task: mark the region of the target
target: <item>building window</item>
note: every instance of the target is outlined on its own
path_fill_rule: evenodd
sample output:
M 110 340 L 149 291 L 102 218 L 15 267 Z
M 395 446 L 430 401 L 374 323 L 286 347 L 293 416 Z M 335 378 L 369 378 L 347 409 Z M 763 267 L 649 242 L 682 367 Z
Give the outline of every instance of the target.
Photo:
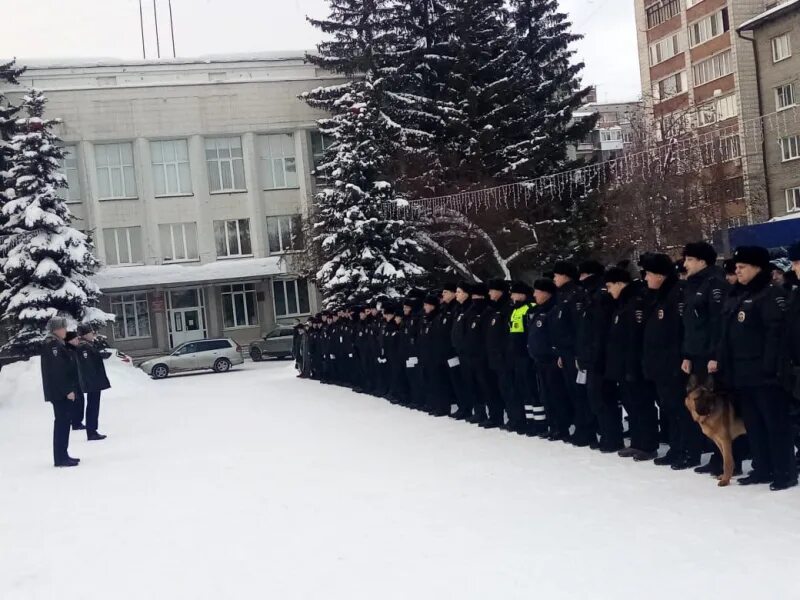
M 134 167 L 133 148 L 131 143 L 121 143 L 117 144 L 103 144 L 95 146 L 95 154 L 99 196 L 100 199 L 128 198 L 136 198 L 135 171 Z
M 693 66 L 693 75 L 694 85 L 698 86 L 732 73 L 731 64 L 731 51 L 729 50 L 716 55 Z
M 793 83 L 782 85 L 775 88 L 776 106 L 776 110 L 782 110 L 794 106 L 795 104 L 793 89 Z
M 790 33 L 788 32 L 779 36 L 772 38 L 771 42 L 773 58 L 773 62 L 778 62 L 786 59 L 791 56 L 791 48 Z
M 290 215 L 292 216 L 267 217 L 267 225 L 269 248 L 271 254 L 303 250 L 304 246 L 304 239 L 302 225 L 302 219 L 300 215 Z
M 192 193 L 192 189 L 187 140 L 154 141 L 150 143 L 154 189 L 156 196 L 172 196 Z
M 727 228 L 734 228 L 741 227 L 747 224 L 746 221 L 746 217 L 742 216 L 735 216 L 731 217 L 728 217 L 727 222 Z
M 251 240 L 250 236 L 249 219 L 214 221 L 214 228 L 217 257 L 228 257 L 247 256 L 252 255 Z
M 694 23 L 689 26 L 689 38 L 690 46 L 694 47 L 722 34 L 729 30 L 728 8 L 723 8 L 722 10 L 707 16 Z
M 58 195 L 68 203 L 79 203 L 81 200 L 81 188 L 79 174 L 77 147 L 73 145 L 63 147 L 64 157 L 61 162 L 61 172 L 66 178 L 67 187 L 58 189 Z
M 622 140 L 622 133 L 621 129 L 601 129 L 600 132 L 600 136 L 601 142 L 620 141 Z
M 209 138 L 205 140 L 206 157 L 210 192 L 246 191 L 245 181 L 243 155 L 241 137 L 230 137 L 226 138 Z
M 296 166 L 294 138 L 293 134 L 280 134 L 278 135 L 265 135 L 259 136 L 260 157 L 264 189 L 294 188 L 298 186 L 298 179 Z
M 141 227 L 137 227 L 112 228 L 103 230 L 105 247 L 106 264 L 110 265 L 130 265 L 143 264 L 142 254 Z
M 120 340 L 129 339 L 146 338 L 151 336 L 149 310 L 146 293 L 134 293 L 111 296 L 111 311 L 116 317 L 113 327 L 115 339 Z
M 197 228 L 196 223 L 192 222 L 183 223 L 163 224 L 159 225 L 162 259 L 165 262 L 188 261 L 199 259 L 197 239 Z
M 666 21 L 679 14 L 681 9 L 681 5 L 680 0 L 660 0 L 646 9 L 646 17 L 648 30 Z
M 308 286 L 305 279 L 298 279 L 296 280 L 278 280 L 273 282 L 273 293 L 275 313 L 276 318 L 296 316 L 310 313 Z
M 652 88 L 654 100 L 659 101 L 663 101 L 673 96 L 683 93 L 687 91 L 687 75 L 685 71 L 681 71 L 655 83 Z
M 733 94 L 713 100 L 698 108 L 698 123 L 701 127 L 713 124 L 731 118 L 738 116 L 738 105 L 735 95 Z
M 781 139 L 779 143 L 781 147 L 782 160 L 787 161 L 800 158 L 800 135 L 793 135 Z
M 649 46 L 649 58 L 651 67 L 675 56 L 683 51 L 680 34 L 676 33 L 654 43 Z
M 226 329 L 232 328 L 253 326 L 258 324 L 258 319 L 255 284 L 236 284 L 221 287 L 224 325 Z
M 686 5 L 687 9 L 690 8 L 695 5 L 702 1 L 703 0 L 686 0 Z
M 318 131 L 311 131 L 311 141 L 313 165 L 316 170 L 323 162 L 325 151 L 333 144 L 333 140 L 332 136 L 324 134 Z
M 793 187 L 785 190 L 786 204 L 787 208 L 787 212 L 793 212 L 800 211 L 800 187 Z
M 740 139 L 738 134 L 726 136 L 720 138 L 718 144 L 719 142 L 720 156 L 723 163 L 741 157 L 741 152 Z

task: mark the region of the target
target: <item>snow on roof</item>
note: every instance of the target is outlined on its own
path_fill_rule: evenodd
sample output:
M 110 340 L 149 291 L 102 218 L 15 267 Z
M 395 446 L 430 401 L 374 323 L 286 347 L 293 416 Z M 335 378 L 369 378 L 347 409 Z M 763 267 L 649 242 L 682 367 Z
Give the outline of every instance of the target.
M 774 222 L 790 220 L 796 219 L 800 219 L 800 211 L 796 211 L 782 216 L 772 218 L 767 222 Z
M 737 27 L 737 31 L 747 30 L 751 29 L 755 26 L 760 25 L 764 22 L 776 17 L 784 11 L 788 11 L 794 8 L 800 8 L 800 0 L 788 0 L 746 21 Z
M 158 286 L 165 285 L 228 281 L 235 281 L 243 279 L 287 274 L 286 263 L 282 257 L 269 257 L 237 260 L 223 260 L 195 266 L 177 264 L 167 265 L 151 265 L 127 267 L 105 267 L 92 277 L 93 281 L 104 291 Z
M 17 64 L 26 66 L 30 69 L 65 68 L 90 68 L 136 66 L 164 66 L 175 65 L 273 61 L 305 59 L 306 53 L 314 53 L 314 50 L 288 50 L 282 51 L 239 53 L 202 55 L 195 57 L 187 57 L 152 59 L 145 60 L 137 59 L 127 59 L 111 57 L 86 57 L 38 58 L 26 59 L 22 57 L 17 59 Z M 6 59 L 0 58 L 0 64 Z

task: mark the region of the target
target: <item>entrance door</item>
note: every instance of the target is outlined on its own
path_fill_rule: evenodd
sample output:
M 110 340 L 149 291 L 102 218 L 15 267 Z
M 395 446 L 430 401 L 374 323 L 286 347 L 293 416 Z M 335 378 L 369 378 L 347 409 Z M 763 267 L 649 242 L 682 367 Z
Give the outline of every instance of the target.
M 169 327 L 172 347 L 176 347 L 183 343 L 206 338 L 206 331 L 201 289 L 194 288 L 192 289 L 170 291 L 169 296 Z

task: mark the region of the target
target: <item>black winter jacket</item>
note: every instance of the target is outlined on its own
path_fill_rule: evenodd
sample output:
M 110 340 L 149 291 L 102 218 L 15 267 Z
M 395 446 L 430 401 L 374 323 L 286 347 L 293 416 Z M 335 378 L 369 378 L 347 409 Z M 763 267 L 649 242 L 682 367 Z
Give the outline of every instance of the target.
M 577 360 L 581 370 L 590 370 L 603 372 L 605 368 L 605 356 L 607 336 L 615 306 L 615 302 L 606 289 L 600 276 L 592 275 L 581 282 L 586 291 L 585 301 L 583 305 L 578 324 L 576 352 Z
M 63 341 L 52 335 L 48 335 L 43 342 L 41 353 L 41 370 L 44 396 L 46 401 L 51 403 L 64 401 L 68 394 L 75 392 L 78 387 L 78 376 L 76 363 Z
M 562 307 L 554 297 L 543 304 L 537 305 L 528 313 L 529 319 L 529 326 L 527 340 L 528 353 L 531 358 L 540 363 L 552 363 L 559 357 L 554 344 L 555 332 L 557 328 L 558 314 Z
M 584 288 L 574 281 L 570 281 L 559 288 L 555 299 L 556 309 L 551 328 L 552 342 L 559 356 L 572 361 L 576 353 L 577 333 L 580 319 L 586 299 L 586 292 Z
M 723 338 L 718 358 L 722 372 L 727 382 L 737 388 L 757 386 L 767 383 L 777 383 L 782 338 L 786 321 L 787 297 L 784 288 L 772 285 L 769 271 L 762 271 L 747 285 L 736 284 L 732 292 L 731 301 L 727 303 L 723 321 Z
M 606 344 L 605 367 L 605 378 L 610 381 L 623 382 L 641 381 L 642 377 L 641 366 L 641 356 L 645 314 L 645 304 L 639 292 L 640 288 L 631 284 L 624 288 L 619 299 L 615 301 L 615 309 L 612 314 Z
M 487 316 L 486 335 L 486 349 L 487 357 L 490 368 L 499 371 L 508 369 L 507 356 L 509 328 L 508 324 L 512 308 L 509 300 L 505 296 L 498 301 L 490 303 Z
M 683 316 L 683 284 L 676 276 L 672 276 L 665 280 L 661 288 L 650 292 L 645 325 L 643 334 L 642 367 L 644 378 L 650 381 L 666 381 L 681 377 Z
M 464 314 L 463 323 L 463 350 L 459 353 L 463 356 L 475 360 L 485 360 L 487 357 L 486 340 L 486 330 L 492 314 L 492 308 L 488 300 L 482 299 L 478 299 L 472 301 Z
M 713 266 L 687 278 L 684 293 L 684 310 L 683 314 L 684 330 L 682 353 L 685 359 L 709 359 L 716 356 L 722 331 L 722 317 L 725 300 L 730 291 L 730 286 L 719 269 Z
M 103 360 L 109 356 L 109 352 L 101 353 L 94 344 L 87 341 L 83 341 L 79 345 L 76 350 L 78 362 L 78 368 L 81 390 L 86 393 L 103 391 L 110 388 L 111 386 L 107 376 Z

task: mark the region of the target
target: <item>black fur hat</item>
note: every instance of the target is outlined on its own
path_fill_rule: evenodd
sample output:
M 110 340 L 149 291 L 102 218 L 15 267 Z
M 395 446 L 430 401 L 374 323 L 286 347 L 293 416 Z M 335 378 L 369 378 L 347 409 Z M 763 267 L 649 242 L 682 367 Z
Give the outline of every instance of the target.
M 382 303 L 382 311 L 384 315 L 390 314 L 395 315 L 402 311 L 398 310 L 398 306 L 395 302 L 389 301 L 385 301 L 387 302 Z
M 566 261 L 557 261 L 553 267 L 552 272 L 555 274 L 563 275 L 568 277 L 574 280 L 578 279 L 579 274 L 576 265 L 570 262 Z
M 440 302 L 439 300 L 439 296 L 435 294 L 427 294 L 424 299 L 423 304 L 428 304 L 434 306 L 439 306 Z
M 445 283 L 443 286 L 443 291 L 448 291 L 454 293 L 455 293 L 457 288 L 457 284 L 455 283 Z
M 530 295 L 532 291 L 530 286 L 526 283 L 521 281 L 511 282 L 510 291 L 512 294 L 517 293 L 528 295 Z
M 509 282 L 501 279 L 493 279 L 488 281 L 488 290 L 495 290 L 500 291 L 504 293 L 508 293 L 509 289 Z
M 692 257 L 706 262 L 706 264 L 710 266 L 715 264 L 717 259 L 717 253 L 711 244 L 703 241 L 686 244 L 683 253 L 683 257 Z
M 676 270 L 674 264 L 668 255 L 660 253 L 654 253 L 642 258 L 641 266 L 644 271 L 660 275 L 667 276 L 675 273 Z
M 599 262 L 595 260 L 588 260 L 579 264 L 578 268 L 579 274 L 596 275 L 602 275 L 604 271 L 603 265 Z
M 473 292 L 472 291 L 473 284 L 470 283 L 464 280 L 457 282 L 456 288 L 459 289 L 463 290 L 465 292 L 469 295 Z
M 632 279 L 630 272 L 626 269 L 619 267 L 612 267 L 607 270 L 604 275 L 604 279 L 605 283 L 631 283 Z
M 737 248 L 733 256 L 734 263 L 743 263 L 758 267 L 764 270 L 769 270 L 770 264 L 770 258 L 769 251 L 765 248 L 758 246 L 742 246 Z
M 543 291 L 552 294 L 557 294 L 557 288 L 553 280 L 545 278 L 540 278 L 535 281 L 533 286 L 534 290 Z
M 470 292 L 473 296 L 474 295 L 486 297 L 488 294 L 489 289 L 487 285 L 482 283 L 472 284 Z
M 735 275 L 736 271 L 736 263 L 733 258 L 729 258 L 724 261 L 723 266 L 724 271 L 728 275 Z
M 796 261 L 800 261 L 800 241 L 798 241 L 789 247 L 787 256 L 788 260 L 792 261 L 792 262 Z

